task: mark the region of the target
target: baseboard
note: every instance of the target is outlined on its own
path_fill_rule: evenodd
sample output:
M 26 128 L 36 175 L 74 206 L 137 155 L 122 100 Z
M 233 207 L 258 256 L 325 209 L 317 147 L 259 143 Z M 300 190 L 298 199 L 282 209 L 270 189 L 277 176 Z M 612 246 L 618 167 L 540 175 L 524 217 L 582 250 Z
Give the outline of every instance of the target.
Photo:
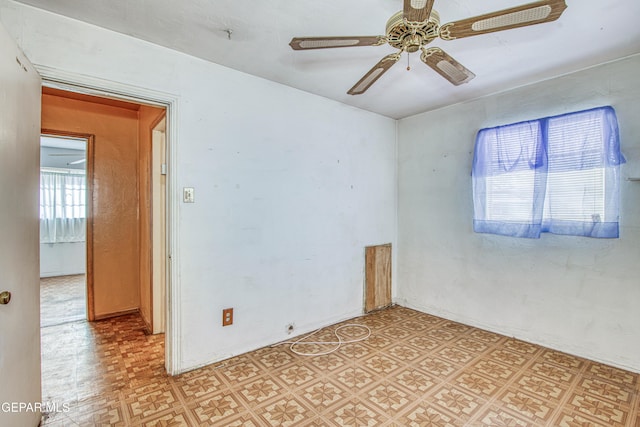
M 530 337 L 520 331 L 503 329 L 495 327 L 495 325 L 487 325 L 472 319 L 432 307 L 427 307 L 417 304 L 410 303 L 405 299 L 394 302 L 398 305 L 424 313 L 477 328 L 503 336 L 509 337 L 536 345 L 542 347 L 554 350 L 592 361 L 635 373 L 640 373 L 640 367 L 635 365 L 630 365 L 618 360 L 613 360 L 590 352 L 588 348 L 566 347 L 556 343 Z
M 142 318 L 144 325 L 144 331 L 145 335 L 152 335 L 153 333 L 153 329 L 151 323 L 147 321 L 147 319 L 143 316 L 141 312 L 140 313 L 140 317 Z
M 111 318 L 130 314 L 139 313 L 139 309 L 135 307 L 135 309 L 124 310 L 122 311 L 96 315 L 95 318 L 96 321 L 101 320 L 103 320 Z

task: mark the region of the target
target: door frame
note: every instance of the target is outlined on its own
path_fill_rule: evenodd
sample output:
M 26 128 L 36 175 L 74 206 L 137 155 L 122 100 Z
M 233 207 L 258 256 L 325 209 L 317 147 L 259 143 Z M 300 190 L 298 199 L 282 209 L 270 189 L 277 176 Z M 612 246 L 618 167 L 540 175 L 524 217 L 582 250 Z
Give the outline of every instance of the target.
M 77 93 L 145 104 L 165 108 L 167 129 L 166 136 L 166 152 L 168 169 L 167 173 L 166 238 L 167 257 L 166 268 L 165 359 L 165 368 L 170 376 L 181 373 L 182 362 L 181 358 L 180 315 L 180 283 L 178 271 L 180 250 L 179 243 L 179 223 L 178 219 L 179 205 L 179 199 L 177 195 L 177 137 L 178 97 L 173 94 L 139 87 L 56 69 L 51 67 L 33 64 L 42 78 L 43 86 Z
M 86 306 L 87 321 L 95 321 L 94 292 L 93 269 L 93 255 L 94 251 L 93 242 L 93 227 L 94 223 L 93 219 L 94 161 L 94 151 L 95 135 L 91 134 L 80 133 L 42 128 L 41 135 L 47 135 L 63 137 L 80 138 L 86 140 L 86 165 L 85 169 L 86 183 L 86 198 L 87 202 L 85 208 L 86 227 L 85 250 L 85 266 Z
M 150 305 L 151 329 L 151 333 L 164 333 L 166 322 L 166 309 L 159 316 L 156 312 L 156 291 L 160 288 L 161 293 L 159 299 L 164 302 L 159 304 L 162 309 L 166 304 L 166 285 L 162 286 L 166 281 L 166 268 L 164 268 L 165 274 L 160 281 L 160 287 L 156 282 L 157 278 L 155 275 L 157 262 L 166 265 L 167 253 L 166 238 L 158 240 L 165 240 L 160 251 L 164 262 L 158 260 L 156 252 L 155 238 L 158 227 L 157 221 L 159 213 L 163 218 L 161 225 L 164 225 L 164 234 L 166 237 L 166 224 L 167 220 L 166 207 L 167 203 L 166 196 L 166 178 L 165 180 L 164 203 L 161 207 L 162 212 L 157 211 L 155 207 L 155 192 L 154 188 L 160 178 L 157 173 L 155 158 L 158 149 L 155 134 L 159 125 L 164 122 L 163 141 L 161 149 L 164 150 L 164 155 L 159 156 L 165 161 L 160 164 L 160 174 L 166 177 L 166 174 L 162 174 L 162 164 L 167 162 L 166 153 L 166 132 L 167 124 L 165 111 L 150 125 L 151 135 L 150 178 L 150 230 L 149 255 L 150 259 L 149 268 L 149 276 L 151 280 L 150 294 L 151 298 Z M 164 270 L 160 267 L 160 271 Z

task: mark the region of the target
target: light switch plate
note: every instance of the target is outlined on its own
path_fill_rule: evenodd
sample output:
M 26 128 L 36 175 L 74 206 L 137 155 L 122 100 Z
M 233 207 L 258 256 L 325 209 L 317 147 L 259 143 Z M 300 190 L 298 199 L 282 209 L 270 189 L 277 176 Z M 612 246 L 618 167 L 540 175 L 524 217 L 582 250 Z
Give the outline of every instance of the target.
M 195 199 L 194 198 L 194 188 L 190 187 L 184 187 L 183 190 L 183 202 L 186 203 L 194 203 Z

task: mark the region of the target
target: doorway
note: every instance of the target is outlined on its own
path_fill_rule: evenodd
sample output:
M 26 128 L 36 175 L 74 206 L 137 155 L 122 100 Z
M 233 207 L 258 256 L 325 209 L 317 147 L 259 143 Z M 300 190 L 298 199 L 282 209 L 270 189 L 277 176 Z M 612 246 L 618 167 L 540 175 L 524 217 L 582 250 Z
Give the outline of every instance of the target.
M 87 320 L 97 323 L 78 322 L 42 329 L 42 395 L 50 400 L 69 401 L 71 396 L 96 392 L 89 386 L 112 374 L 112 363 L 120 366 L 122 361 L 114 359 L 100 347 L 94 338 L 106 328 L 119 337 L 118 342 L 143 343 L 143 347 L 130 350 L 127 354 L 154 349 L 148 365 L 174 372 L 166 356 L 170 347 L 167 342 L 163 315 L 157 322 L 151 314 L 163 314 L 166 309 L 163 293 L 153 291 L 159 285 L 162 292 L 167 283 L 157 284 L 159 280 L 152 276 L 151 267 L 158 259 L 165 260 L 164 267 L 168 271 L 166 240 L 160 245 L 161 251 L 152 251 L 155 241 L 152 229 L 169 226 L 167 221 L 156 220 L 152 208 L 152 185 L 153 180 L 152 153 L 154 133 L 166 133 L 166 107 L 150 105 L 47 87 L 43 87 L 42 102 L 42 128 L 56 129 L 57 134 L 68 132 L 83 133 L 90 135 L 87 178 L 87 258 L 86 266 L 87 288 Z M 167 217 L 167 187 L 163 186 L 164 193 L 156 196 L 160 201 L 157 208 L 163 219 Z M 65 347 L 80 349 L 68 355 L 59 347 L 62 342 Z M 102 360 L 97 365 L 87 364 L 97 356 Z M 169 233 L 165 229 L 160 238 L 168 240 Z M 159 332 L 154 336 L 139 336 L 143 333 Z M 160 152 L 160 158 L 166 158 L 166 153 Z M 115 376 L 121 376 L 124 372 L 116 371 Z M 156 129 L 161 121 L 164 127 Z M 164 143 L 159 149 L 167 150 Z
M 180 344 L 181 338 L 179 332 L 180 307 L 178 303 L 180 292 L 180 281 L 176 270 L 172 265 L 179 263 L 180 253 L 177 236 L 179 225 L 175 214 L 178 210 L 180 201 L 175 190 L 177 186 L 177 169 L 176 152 L 178 105 L 178 97 L 172 94 L 104 80 L 79 74 L 46 67 L 38 67 L 38 72 L 42 78 L 42 90 L 62 90 L 80 97 L 88 96 L 101 98 L 113 102 L 126 102 L 165 109 L 166 133 L 166 199 L 165 214 L 166 218 L 165 239 L 165 269 L 166 279 L 164 288 L 165 292 L 164 351 L 164 365 L 168 374 L 175 375 L 181 372 Z M 150 159 L 143 159 L 136 156 L 137 162 L 140 167 L 140 187 L 135 189 L 146 188 L 150 180 Z M 142 263 L 146 262 L 148 267 L 140 271 L 151 272 L 151 256 L 145 257 L 136 256 L 136 260 Z M 151 232 L 150 227 L 137 237 L 150 243 L 151 239 L 144 239 L 144 233 Z M 151 151 L 141 150 L 141 155 L 148 155 Z
M 42 127 L 56 129 L 55 133 L 85 133 L 90 136 L 87 181 L 89 192 L 86 205 L 87 242 L 86 273 L 87 280 L 86 317 L 89 321 L 113 318 L 124 319 L 124 324 L 116 323 L 118 328 L 141 324 L 147 332 L 164 332 L 166 325 L 155 325 L 151 312 L 162 313 L 165 309 L 164 300 L 160 301 L 161 307 L 154 310 L 153 280 L 149 270 L 155 258 L 166 258 L 166 251 L 151 253 L 152 242 L 151 184 L 152 180 L 151 159 L 152 133 L 160 116 L 166 116 L 166 107 L 142 104 L 69 91 L 45 86 L 42 91 Z M 50 397 L 59 392 L 81 392 L 83 385 L 73 377 L 60 372 L 59 350 L 54 350 L 62 335 L 67 336 L 67 330 L 57 332 L 52 328 L 47 328 L 42 337 L 42 394 Z M 94 327 L 84 322 L 71 324 L 66 327 L 88 336 L 107 323 L 101 322 Z M 162 352 L 156 354 L 158 364 L 171 373 L 170 366 Z M 81 348 L 90 353 L 97 350 L 82 343 L 69 343 L 72 347 Z M 159 335 L 151 340 L 156 343 L 164 343 L 166 335 Z M 158 206 L 165 218 L 167 202 Z
M 89 145 L 92 138 L 86 135 L 61 134 L 44 131 L 40 140 L 40 206 L 39 210 L 40 224 L 40 311 L 41 328 L 50 326 L 87 319 L 87 244 L 87 178 Z

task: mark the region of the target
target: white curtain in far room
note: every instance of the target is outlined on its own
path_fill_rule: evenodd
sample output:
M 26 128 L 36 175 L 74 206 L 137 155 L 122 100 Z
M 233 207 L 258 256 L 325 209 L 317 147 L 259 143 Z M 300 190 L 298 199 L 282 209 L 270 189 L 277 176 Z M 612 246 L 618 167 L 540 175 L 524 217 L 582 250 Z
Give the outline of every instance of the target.
M 40 179 L 40 243 L 56 243 L 79 242 L 85 241 L 86 217 L 86 177 L 84 171 L 61 171 L 42 169 Z

